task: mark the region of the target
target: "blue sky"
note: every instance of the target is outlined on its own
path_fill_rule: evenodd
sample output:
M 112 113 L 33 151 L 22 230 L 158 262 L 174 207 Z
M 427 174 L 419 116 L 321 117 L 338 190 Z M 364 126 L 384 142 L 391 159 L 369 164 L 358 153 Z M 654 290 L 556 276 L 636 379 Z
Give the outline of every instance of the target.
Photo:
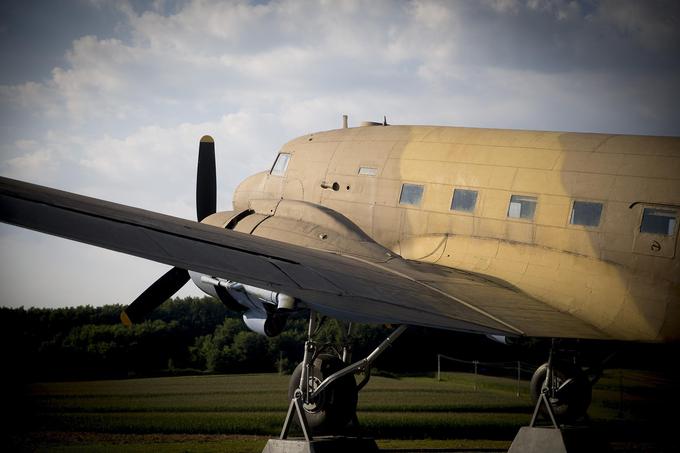
M 0 3 L 0 175 L 11 177 L 193 219 L 195 164 L 198 138 L 207 133 L 216 137 L 220 209 L 230 209 L 232 189 L 249 174 L 270 166 L 278 148 L 286 141 L 303 133 L 339 127 L 341 114 L 350 114 L 350 124 L 386 117 L 393 124 L 426 124 L 641 134 L 680 135 L 680 3 L 673 1 L 624 1 L 503 0 L 475 1 L 316 1 L 222 2 L 69 0 L 43 2 L 7 1 Z M 0 270 L 1 304 L 15 306 L 127 303 L 168 268 L 162 265 L 2 225 L 0 229 Z M 180 294 L 199 294 L 188 284 Z

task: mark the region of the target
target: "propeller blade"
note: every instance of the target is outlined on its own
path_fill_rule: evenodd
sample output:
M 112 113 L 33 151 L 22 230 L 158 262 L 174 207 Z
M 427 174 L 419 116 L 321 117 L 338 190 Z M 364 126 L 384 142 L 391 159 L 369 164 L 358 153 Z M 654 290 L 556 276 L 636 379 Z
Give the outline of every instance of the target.
M 197 173 L 196 196 L 197 219 L 200 222 L 206 217 L 216 212 L 217 204 L 217 196 L 216 173 L 214 139 L 206 134 L 200 139 L 198 162 Z
M 185 285 L 190 278 L 188 271 L 183 269 L 173 267 L 150 286 L 127 307 L 121 314 L 121 320 L 124 325 L 129 326 L 133 323 L 137 323 L 143 321 L 146 316 Z

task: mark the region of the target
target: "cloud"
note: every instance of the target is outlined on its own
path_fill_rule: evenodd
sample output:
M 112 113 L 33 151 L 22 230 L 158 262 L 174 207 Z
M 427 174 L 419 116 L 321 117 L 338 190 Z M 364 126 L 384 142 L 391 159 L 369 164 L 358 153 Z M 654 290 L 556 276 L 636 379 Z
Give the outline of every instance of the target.
M 48 175 L 54 175 L 58 167 L 58 162 L 56 162 L 49 150 L 32 150 L 6 161 L 7 171 L 7 175 L 17 179 L 28 180 L 35 179 L 38 174 L 45 178 Z
M 206 134 L 212 135 L 216 141 L 216 148 L 220 196 L 223 202 L 222 209 L 230 209 L 232 192 L 242 178 L 269 166 L 276 153 L 262 133 L 274 121 L 266 116 L 242 113 L 221 116 L 217 121 L 200 123 L 183 123 L 171 128 L 152 126 L 143 127 L 123 139 L 106 136 L 89 144 L 78 163 L 83 173 L 89 174 L 91 182 L 97 181 L 97 196 L 106 196 L 106 192 L 118 194 L 118 201 L 189 218 L 195 218 L 193 204 L 196 161 L 199 137 Z M 182 206 L 191 205 L 191 211 L 174 212 L 158 208 L 167 203 L 173 204 L 179 201 Z M 156 183 L 162 189 L 150 192 L 143 190 Z
M 246 161 L 262 164 L 283 141 L 310 130 L 336 127 L 340 114 L 349 113 L 352 120 L 379 119 L 384 113 L 397 122 L 643 133 L 678 133 L 677 86 L 679 80 L 678 27 L 672 27 L 678 8 L 667 2 L 579 2 L 556 0 L 502 0 L 479 2 L 410 1 L 396 4 L 382 1 L 300 2 L 282 0 L 265 3 L 194 1 L 172 5 L 161 2 L 144 11 L 127 3 L 117 4 L 125 20 L 121 37 L 107 39 L 88 34 L 75 40 L 66 52 L 66 66 L 54 68 L 48 80 L 0 86 L 4 139 L 0 143 L 2 172 L 35 180 L 42 168 L 68 188 L 99 187 L 99 192 L 123 186 L 138 189 L 147 179 L 177 181 L 182 179 L 174 169 L 190 165 L 196 140 L 207 130 L 221 136 L 231 159 L 239 152 L 248 152 L 230 174 L 237 181 L 254 169 Z M 31 150 L 22 150 L 13 145 L 24 140 L 35 143 Z M 158 202 L 160 194 L 141 203 Z
M 680 43 L 680 3 L 671 0 L 640 2 L 623 2 L 612 0 L 604 0 L 599 8 L 597 18 L 603 22 L 609 24 L 624 37 L 630 37 L 646 49 L 659 52 L 664 51 L 676 52 Z
M 74 306 L 88 304 L 97 306 L 107 304 L 129 304 L 147 287 L 167 270 L 168 266 L 106 250 L 54 237 L 41 235 L 0 224 L 0 256 L 14 258 L 13 262 L 4 264 L 0 272 L 0 305 L 5 306 L 38 306 L 45 307 Z M 181 297 L 200 294 L 193 285 L 187 284 L 179 294 Z
M 189 2 L 169 15 L 161 7 L 141 12 L 123 5 L 131 38 L 127 40 L 85 36 L 75 41 L 67 54 L 68 67 L 53 69 L 51 80 L 0 88 L 4 100 L 52 116 L 56 113 L 71 126 L 92 127 L 93 119 L 97 119 L 96 133 L 114 129 L 131 131 L 142 124 L 170 125 L 211 120 L 217 110 L 222 114 L 238 113 L 255 105 L 273 114 L 280 113 L 280 103 L 305 102 L 330 96 L 364 98 L 388 97 L 409 90 L 413 96 L 442 96 L 442 86 L 455 97 L 479 70 L 502 69 L 525 73 L 555 75 L 555 86 L 562 79 L 558 74 L 575 74 L 580 78 L 610 70 L 622 85 L 630 81 L 626 77 L 666 68 L 669 74 L 677 74 L 679 62 L 658 56 L 659 49 L 677 48 L 677 27 L 663 26 L 663 13 L 652 13 L 653 8 L 626 2 L 593 4 L 589 9 L 576 2 L 531 0 L 470 3 L 430 2 L 385 3 L 380 1 L 331 3 L 282 1 L 256 5 L 243 2 Z M 503 79 L 484 81 L 490 92 L 504 83 Z
M 61 62 L 48 73 L 0 86 L 0 174 L 193 219 L 197 139 L 209 132 L 217 141 L 220 207 L 228 210 L 234 186 L 249 174 L 269 167 L 279 146 L 291 138 L 312 131 L 339 127 L 341 113 L 350 114 L 350 124 L 387 117 L 390 123 L 405 123 L 680 135 L 680 91 L 678 5 L 673 2 L 525 0 L 501 0 L 477 2 L 356 0 L 339 2 L 316 1 L 224 2 L 213 1 L 108 3 L 94 0 L 78 4 L 111 18 L 105 33 L 83 32 L 54 60 Z M 8 249 L 19 270 L 29 272 L 32 265 L 14 246 Z M 50 261 L 49 248 L 32 247 L 32 259 Z M 69 266 L 76 269 L 83 249 L 78 247 Z M 93 266 L 107 257 L 81 256 Z M 155 276 L 150 267 L 138 271 L 151 281 Z M 50 4 L 41 13 L 49 14 Z

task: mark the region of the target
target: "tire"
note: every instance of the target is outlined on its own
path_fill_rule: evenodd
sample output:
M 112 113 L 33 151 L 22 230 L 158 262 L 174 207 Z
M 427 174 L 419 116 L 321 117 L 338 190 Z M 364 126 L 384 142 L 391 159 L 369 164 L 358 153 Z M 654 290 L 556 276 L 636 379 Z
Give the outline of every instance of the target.
M 553 371 L 558 387 L 570 378 L 574 380 L 552 398 L 548 397 L 555 416 L 560 423 L 571 423 L 586 415 L 587 410 L 591 402 L 592 396 L 592 388 L 586 375 L 579 367 L 567 362 L 556 362 L 553 366 Z M 536 404 L 543 390 L 548 370 L 548 364 L 544 363 L 535 372 L 531 380 L 530 389 L 532 401 Z M 543 405 L 540 412 L 548 418 L 547 411 Z
M 316 401 L 303 405 L 308 424 L 314 434 L 334 434 L 346 427 L 355 416 L 358 396 L 354 375 L 350 374 L 335 381 L 320 394 Z M 346 366 L 338 357 L 327 354 L 321 354 L 314 360 L 311 379 L 317 385 L 330 375 Z M 299 388 L 303 365 L 301 362 L 295 369 L 291 376 L 288 394 L 289 400 L 294 397 L 295 391 Z M 293 419 L 297 422 L 297 418 Z

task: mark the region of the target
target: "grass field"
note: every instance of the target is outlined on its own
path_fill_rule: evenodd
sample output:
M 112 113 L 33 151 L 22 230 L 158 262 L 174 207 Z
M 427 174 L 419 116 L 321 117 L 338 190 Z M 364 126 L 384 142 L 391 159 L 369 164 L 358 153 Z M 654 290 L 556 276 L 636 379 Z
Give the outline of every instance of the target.
M 271 374 L 225 375 L 32 384 L 28 389 L 27 400 L 10 425 L 13 444 L 28 450 L 58 452 L 125 451 L 210 452 L 215 451 L 260 452 L 269 436 L 278 436 L 288 404 L 286 397 L 288 377 Z M 528 383 L 522 382 L 521 397 L 516 397 L 516 382 L 511 379 L 481 376 L 477 378 L 478 391 L 474 390 L 474 375 L 450 373 L 440 382 L 431 377 L 373 378 L 360 395 L 358 416 L 363 430 L 378 440 L 382 449 L 435 449 L 468 448 L 507 449 L 518 428 L 529 423 L 532 407 L 528 395 Z M 642 449 L 630 448 L 634 451 L 661 451 L 659 411 L 665 407 L 665 388 L 676 389 L 675 383 L 647 373 L 614 370 L 605 375 L 596 388 L 590 412 L 593 424 L 602 429 L 608 439 L 623 445 L 647 445 Z

